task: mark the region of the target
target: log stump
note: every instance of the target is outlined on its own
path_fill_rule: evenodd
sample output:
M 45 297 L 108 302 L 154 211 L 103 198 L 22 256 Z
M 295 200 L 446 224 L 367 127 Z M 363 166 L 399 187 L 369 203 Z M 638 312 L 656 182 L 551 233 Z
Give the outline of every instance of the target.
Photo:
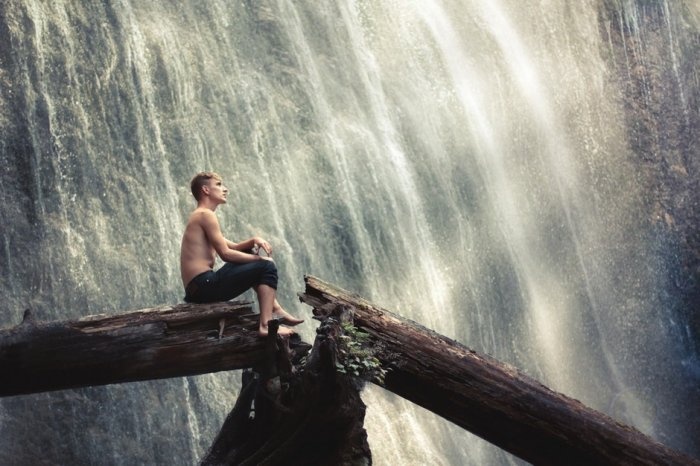
M 344 330 L 352 320 L 351 312 L 341 307 L 323 319 L 311 352 L 307 355 L 289 350 L 288 341 L 277 335 L 277 323 L 270 321 L 267 359 L 253 370 L 244 371 L 240 396 L 209 451 L 200 463 L 204 466 L 223 465 L 333 465 L 338 464 L 371 465 L 371 454 L 363 425 L 366 408 L 359 395 L 363 382 L 341 370 L 343 358 L 342 352 L 348 338 Z

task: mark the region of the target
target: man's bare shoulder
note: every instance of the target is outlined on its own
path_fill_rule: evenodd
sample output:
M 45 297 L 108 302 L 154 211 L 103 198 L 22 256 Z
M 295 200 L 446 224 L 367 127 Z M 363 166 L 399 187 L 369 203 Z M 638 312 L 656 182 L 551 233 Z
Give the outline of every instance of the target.
M 188 226 L 193 225 L 202 225 L 208 222 L 218 222 L 215 213 L 209 209 L 203 208 L 196 208 L 190 215 L 188 222 Z

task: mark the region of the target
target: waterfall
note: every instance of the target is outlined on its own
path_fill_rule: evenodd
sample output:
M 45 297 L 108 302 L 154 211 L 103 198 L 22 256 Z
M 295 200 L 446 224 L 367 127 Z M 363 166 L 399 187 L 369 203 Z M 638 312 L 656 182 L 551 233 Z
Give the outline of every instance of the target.
M 318 2 L 279 0 L 228 2 L 4 0 L 0 4 L 0 209 L 3 225 L 0 258 L 3 327 L 19 323 L 23 309 L 31 308 L 39 319 L 66 319 L 182 301 L 178 248 L 186 217 L 194 206 L 187 183 L 198 170 L 219 171 L 230 190 L 229 203 L 217 210 L 225 235 L 234 241 L 258 234 L 272 242 L 281 279 L 280 300 L 295 315 L 308 315 L 309 309 L 295 299 L 309 273 L 359 293 L 374 302 L 518 368 L 547 385 L 677 448 L 698 455 L 699 417 L 697 339 L 677 285 L 682 244 L 660 197 L 669 198 L 656 167 L 693 192 L 692 128 L 699 128 L 697 54 L 700 11 L 693 1 L 591 0 L 576 2 L 365 0 Z M 240 374 L 227 373 L 0 399 L 0 464 L 193 464 L 205 452 L 236 398 Z M 369 439 L 375 464 L 521 464 L 516 458 L 374 385 L 364 389 Z M 315 333 L 309 318 L 299 332 L 309 342 Z M 662 139 L 674 131 L 686 138 L 674 143 Z

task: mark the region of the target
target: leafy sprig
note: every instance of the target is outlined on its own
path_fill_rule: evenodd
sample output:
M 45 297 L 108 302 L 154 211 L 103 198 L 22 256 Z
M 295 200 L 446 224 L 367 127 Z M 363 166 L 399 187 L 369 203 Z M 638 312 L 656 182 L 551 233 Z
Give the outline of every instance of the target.
M 360 329 L 349 323 L 346 323 L 341 325 L 345 334 L 339 338 L 339 357 L 336 363 L 336 368 L 338 372 L 350 376 L 357 377 L 383 385 L 387 371 L 376 357 L 373 349 L 370 343 L 370 334 Z

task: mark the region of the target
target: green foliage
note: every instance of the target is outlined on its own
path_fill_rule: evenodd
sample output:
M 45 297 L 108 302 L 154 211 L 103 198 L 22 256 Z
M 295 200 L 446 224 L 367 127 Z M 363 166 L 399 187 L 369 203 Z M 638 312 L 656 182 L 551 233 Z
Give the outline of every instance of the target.
M 375 357 L 373 349 L 370 343 L 370 335 L 351 324 L 342 324 L 344 335 L 339 338 L 338 359 L 336 363 L 336 369 L 340 373 L 370 381 L 383 385 L 387 370 L 382 367 L 380 361 Z

